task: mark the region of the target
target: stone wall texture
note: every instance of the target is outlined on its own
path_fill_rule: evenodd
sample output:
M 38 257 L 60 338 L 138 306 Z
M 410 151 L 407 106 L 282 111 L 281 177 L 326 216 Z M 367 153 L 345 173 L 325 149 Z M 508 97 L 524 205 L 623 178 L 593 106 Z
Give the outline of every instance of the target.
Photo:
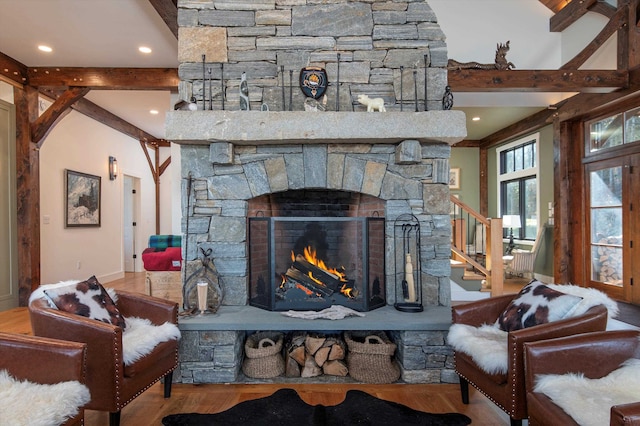
M 442 109 L 442 99 L 447 82 L 447 50 L 444 35 L 431 8 L 422 0 L 391 1 L 381 0 L 348 1 L 340 0 L 294 0 L 252 1 L 180 0 L 178 4 L 179 42 L 179 68 L 181 99 L 188 100 L 194 95 L 202 109 L 203 94 L 208 108 L 221 109 L 224 79 L 225 109 L 239 109 L 239 85 L 242 72 L 247 74 L 251 109 L 259 109 L 265 103 L 272 111 L 303 110 L 305 97 L 298 85 L 300 69 L 310 66 L 324 68 L 328 75 L 326 110 L 361 111 L 365 108 L 357 102 L 358 94 L 384 98 L 387 110 L 425 110 L 425 106 L 430 110 Z

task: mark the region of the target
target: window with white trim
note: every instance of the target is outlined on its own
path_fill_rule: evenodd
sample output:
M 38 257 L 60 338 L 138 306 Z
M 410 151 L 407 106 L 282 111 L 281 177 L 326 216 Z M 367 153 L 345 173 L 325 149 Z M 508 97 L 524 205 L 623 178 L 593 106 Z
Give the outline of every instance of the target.
M 512 230 L 515 238 L 519 240 L 535 240 L 539 224 L 539 205 L 538 170 L 539 158 L 538 151 L 539 133 L 532 135 L 497 148 L 498 182 L 498 209 L 500 216 L 513 215 L 520 216 L 520 228 L 505 229 L 503 234 L 506 238 Z

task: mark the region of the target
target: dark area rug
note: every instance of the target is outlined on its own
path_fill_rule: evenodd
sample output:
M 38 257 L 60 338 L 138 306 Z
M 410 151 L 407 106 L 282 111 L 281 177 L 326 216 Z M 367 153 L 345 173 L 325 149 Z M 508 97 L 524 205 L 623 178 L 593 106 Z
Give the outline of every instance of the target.
M 417 411 L 400 404 L 379 399 L 359 390 L 351 390 L 347 392 L 345 401 L 335 406 L 309 405 L 302 400 L 293 389 L 281 389 L 270 396 L 241 403 L 224 412 L 216 414 L 178 414 L 166 416 L 162 421 L 163 426 L 200 426 L 223 425 L 281 426 L 294 425 L 317 426 L 323 425 L 342 426 L 354 425 L 385 426 L 421 425 L 430 426 L 463 426 L 471 423 L 471 419 L 464 415 L 455 413 L 433 414 Z

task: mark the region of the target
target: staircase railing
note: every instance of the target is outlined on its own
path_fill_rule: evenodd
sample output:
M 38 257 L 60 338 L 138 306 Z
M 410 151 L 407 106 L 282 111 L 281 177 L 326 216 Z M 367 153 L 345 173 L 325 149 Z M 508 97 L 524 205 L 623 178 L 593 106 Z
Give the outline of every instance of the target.
M 491 291 L 491 296 L 503 295 L 504 273 L 504 266 L 502 256 L 502 218 L 486 218 L 461 201 L 456 196 L 450 195 L 451 205 L 452 242 L 451 246 L 452 258 L 458 261 L 465 262 L 472 266 L 476 271 L 485 276 L 487 286 Z

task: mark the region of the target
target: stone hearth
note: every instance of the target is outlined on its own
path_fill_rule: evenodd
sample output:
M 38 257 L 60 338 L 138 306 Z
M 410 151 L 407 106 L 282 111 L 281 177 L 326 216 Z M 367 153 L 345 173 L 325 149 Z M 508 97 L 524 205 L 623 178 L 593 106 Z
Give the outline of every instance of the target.
M 450 320 L 450 267 L 449 168 L 450 146 L 466 137 L 465 117 L 462 112 L 441 110 L 446 83 L 446 46 L 435 16 L 426 2 L 281 0 L 241 1 L 179 0 L 180 97 L 185 100 L 195 97 L 200 110 L 168 112 L 166 137 L 181 146 L 183 189 L 183 228 L 186 266 L 192 269 L 200 251 L 209 249 L 226 295 L 218 316 L 181 319 L 182 335 L 179 382 L 214 383 L 238 381 L 244 340 L 249 332 L 261 330 L 311 330 L 384 329 L 396 342 L 404 381 L 415 383 L 454 382 L 450 350 L 444 343 Z M 320 190 L 346 192 L 376 197 L 383 207 L 375 214 L 385 218 L 386 306 L 367 313 L 367 317 L 324 323 L 293 319 L 247 306 L 248 288 L 247 219 L 254 214 L 249 208 L 250 200 L 292 190 Z M 424 313 L 399 313 L 393 309 L 399 282 L 393 259 L 401 244 L 393 235 L 393 220 L 404 214 L 414 215 L 420 223 L 420 279 Z M 293 79 L 307 65 L 326 69 L 329 81 L 325 112 L 305 112 L 305 98 Z M 383 98 L 388 113 L 369 113 L 356 101 L 360 94 Z M 250 111 L 238 111 L 240 78 L 243 71 L 247 75 Z M 210 82 L 203 81 L 203 69 L 210 68 Z M 187 182 L 193 183 L 187 195 Z M 259 111 L 266 104 L 270 111 Z

